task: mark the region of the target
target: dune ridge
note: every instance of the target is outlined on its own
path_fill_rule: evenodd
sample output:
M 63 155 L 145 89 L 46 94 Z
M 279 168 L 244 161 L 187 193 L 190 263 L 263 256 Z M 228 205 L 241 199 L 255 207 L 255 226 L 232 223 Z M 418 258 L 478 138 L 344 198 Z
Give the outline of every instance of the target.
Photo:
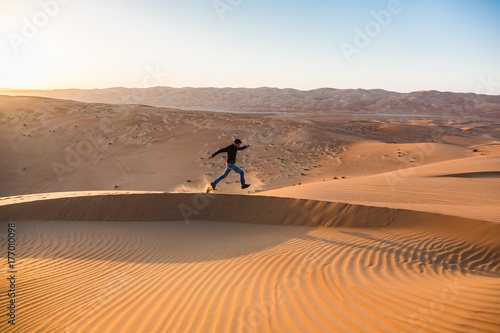
M 72 100 L 91 103 L 134 104 L 150 105 L 160 107 L 186 108 L 192 110 L 216 110 L 266 113 L 264 112 L 321 113 L 334 112 L 338 114 L 421 115 L 432 116 L 461 117 L 469 119 L 481 116 L 498 118 L 500 107 L 500 96 L 432 91 L 422 91 L 406 93 L 400 93 L 376 89 L 369 90 L 361 89 L 343 89 L 323 88 L 306 91 L 265 87 L 259 88 L 190 88 L 152 87 L 144 88 L 70 89 L 44 90 L 3 90 L 1 94 L 17 96 L 38 96 Z
M 500 156 L 481 156 L 458 159 L 418 166 L 408 169 L 368 176 L 348 179 L 340 179 L 313 183 L 261 192 L 262 195 L 320 200 L 336 202 L 340 201 L 348 203 L 397 209 L 406 209 L 465 217 L 475 220 L 485 220 L 495 222 L 500 222 L 500 179 L 498 175 L 500 171 Z
M 0 220 L 63 220 L 86 221 L 146 221 L 209 220 L 248 223 L 286 225 L 337 227 L 343 226 L 354 227 L 380 227 L 384 226 L 411 227 L 418 227 L 422 226 L 447 229 L 450 225 L 466 227 L 473 224 L 471 231 L 476 230 L 481 226 L 500 227 L 499 224 L 453 216 L 425 212 L 328 201 L 255 195 L 206 194 L 198 193 L 126 192 L 97 192 L 76 192 L 19 196 L 2 198 L 0 202 Z M 234 211 L 226 208 L 233 207 Z

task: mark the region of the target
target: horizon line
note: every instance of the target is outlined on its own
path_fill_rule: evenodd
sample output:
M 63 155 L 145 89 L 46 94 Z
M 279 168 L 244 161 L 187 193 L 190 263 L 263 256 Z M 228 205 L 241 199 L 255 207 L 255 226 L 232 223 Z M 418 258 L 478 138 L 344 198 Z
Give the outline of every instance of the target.
M 75 90 L 82 90 L 86 91 L 97 90 L 124 89 L 150 89 L 159 88 L 182 89 L 245 89 L 250 90 L 265 89 L 288 90 L 294 90 L 304 92 L 308 92 L 326 89 L 330 90 L 351 91 L 355 91 L 359 90 L 366 91 L 382 91 L 391 93 L 406 94 L 429 92 L 460 94 L 467 94 L 491 96 L 500 96 L 496 94 L 490 94 L 471 92 L 473 91 L 465 92 L 461 92 L 444 90 L 444 91 L 432 89 L 428 90 L 425 89 L 405 92 L 390 90 L 379 88 L 343 88 L 323 87 L 310 89 L 284 88 L 267 86 L 251 87 L 231 87 L 227 86 L 223 87 L 205 86 L 201 86 L 197 87 L 193 86 L 185 86 L 181 87 L 163 86 L 138 87 L 112 86 L 114 87 L 98 88 L 56 88 L 42 89 L 8 88 L 0 87 L 0 91 L 52 91 Z

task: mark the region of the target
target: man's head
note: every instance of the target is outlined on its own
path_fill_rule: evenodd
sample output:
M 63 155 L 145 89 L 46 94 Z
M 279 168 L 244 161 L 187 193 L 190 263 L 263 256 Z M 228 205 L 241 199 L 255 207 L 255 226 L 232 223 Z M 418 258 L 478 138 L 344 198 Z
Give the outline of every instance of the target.
M 234 144 L 236 147 L 240 147 L 242 142 L 241 141 L 240 139 L 236 139 L 234 140 Z

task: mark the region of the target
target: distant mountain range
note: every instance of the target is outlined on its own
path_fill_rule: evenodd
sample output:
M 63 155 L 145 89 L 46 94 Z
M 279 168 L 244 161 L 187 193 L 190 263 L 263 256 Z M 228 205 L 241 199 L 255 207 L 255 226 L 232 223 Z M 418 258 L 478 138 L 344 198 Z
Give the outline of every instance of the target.
M 197 110 L 252 112 L 279 112 L 325 114 L 350 114 L 414 115 L 448 117 L 482 117 L 500 118 L 500 96 L 482 95 L 470 93 L 458 93 L 431 91 L 424 91 L 408 93 L 399 93 L 377 89 L 373 90 L 353 89 L 339 90 L 341 89 L 324 88 L 307 91 L 293 89 L 263 88 L 186 88 L 153 87 L 149 88 L 116 88 L 100 89 L 22 90 L 0 89 L 0 95 L 38 96 L 92 103 L 135 104 Z

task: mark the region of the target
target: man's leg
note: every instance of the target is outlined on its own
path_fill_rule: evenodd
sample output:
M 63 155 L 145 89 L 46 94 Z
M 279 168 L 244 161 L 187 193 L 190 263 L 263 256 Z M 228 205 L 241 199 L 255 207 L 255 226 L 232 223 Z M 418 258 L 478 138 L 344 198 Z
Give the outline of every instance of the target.
M 240 178 L 241 186 L 244 186 L 245 184 L 244 171 L 235 165 L 233 164 L 228 164 L 228 168 L 230 168 L 234 171 L 240 174 Z
M 225 172 L 214 181 L 214 184 L 216 184 L 222 180 L 223 179 L 227 177 L 231 170 L 231 169 L 228 164 L 225 171 Z

